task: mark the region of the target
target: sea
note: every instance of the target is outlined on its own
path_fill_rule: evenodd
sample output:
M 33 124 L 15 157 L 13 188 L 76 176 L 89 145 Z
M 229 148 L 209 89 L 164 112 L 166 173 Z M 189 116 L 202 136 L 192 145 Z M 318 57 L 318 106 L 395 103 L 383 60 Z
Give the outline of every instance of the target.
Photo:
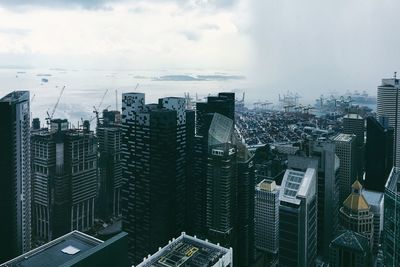
M 186 92 L 195 100 L 202 100 L 209 95 L 224 91 L 232 91 L 238 93 L 238 97 L 251 85 L 247 78 L 240 73 L 233 71 L 175 70 L 120 70 L 116 71 L 92 69 L 64 69 L 58 68 L 42 69 L 0 68 L 0 98 L 15 90 L 29 90 L 31 99 L 31 117 L 40 119 L 43 126 L 48 113 L 51 114 L 64 85 L 65 89 L 61 97 L 53 118 L 66 118 L 74 125 L 81 124 L 81 120 L 94 119 L 94 107 L 100 111 L 104 109 L 115 110 L 117 105 L 121 109 L 121 97 L 124 92 L 140 92 L 145 94 L 146 103 L 156 103 L 158 98 L 170 96 L 183 97 Z

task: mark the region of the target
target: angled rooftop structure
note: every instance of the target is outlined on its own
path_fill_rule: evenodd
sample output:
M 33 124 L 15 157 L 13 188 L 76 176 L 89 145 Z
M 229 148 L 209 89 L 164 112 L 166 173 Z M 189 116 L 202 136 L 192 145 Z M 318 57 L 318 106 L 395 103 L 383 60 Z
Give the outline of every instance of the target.
M 178 238 L 172 240 L 164 247 L 159 249 L 159 251 L 145 259 L 136 267 L 212 267 L 219 267 L 232 266 L 232 248 L 228 249 L 200 239 L 182 233 Z
M 73 231 L 41 246 L 0 265 L 0 267 L 40 267 L 69 266 L 108 266 L 123 267 L 127 266 L 127 244 L 126 233 L 121 233 L 104 242 L 98 239 L 78 231 Z
M 352 192 L 347 198 L 344 202 L 343 205 L 347 207 L 349 209 L 354 211 L 369 210 L 370 208 L 365 198 L 362 194 L 362 187 L 361 183 L 357 180 L 353 183 L 352 188 Z
M 331 244 L 337 246 L 338 246 L 352 250 L 363 252 L 366 252 L 370 250 L 369 239 L 364 236 L 358 233 L 348 230 L 344 231 L 341 231 L 332 242 Z
M 313 168 L 308 168 L 305 172 L 288 169 L 285 174 L 282 182 L 280 194 L 280 200 L 283 201 L 299 205 L 301 200 L 297 197 L 303 198 L 307 198 L 307 193 L 311 188 L 310 184 L 311 184 L 313 179 L 315 179 L 316 174 L 316 170 Z

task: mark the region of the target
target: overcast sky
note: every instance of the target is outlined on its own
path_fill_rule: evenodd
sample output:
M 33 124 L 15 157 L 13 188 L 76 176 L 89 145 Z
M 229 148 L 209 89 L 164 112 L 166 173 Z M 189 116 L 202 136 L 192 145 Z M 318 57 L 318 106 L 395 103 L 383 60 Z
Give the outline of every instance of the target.
M 278 0 L 83 0 L 0 0 L 0 65 L 27 65 L 31 66 L 115 69 L 156 69 L 171 68 L 253 71 L 249 78 L 260 81 L 263 90 L 291 90 L 300 92 L 339 91 L 350 89 L 374 91 L 381 78 L 392 76 L 393 71 L 400 70 L 399 0 Z

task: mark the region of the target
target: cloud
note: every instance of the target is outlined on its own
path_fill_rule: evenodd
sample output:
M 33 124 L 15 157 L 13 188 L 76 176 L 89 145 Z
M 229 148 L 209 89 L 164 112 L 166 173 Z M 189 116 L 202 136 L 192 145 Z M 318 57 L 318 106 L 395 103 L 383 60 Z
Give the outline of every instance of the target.
M 120 0 L 21 0 L 17 1 L 13 0 L 1 0 L 0 6 L 8 8 L 19 8 L 40 7 L 63 8 L 73 8 L 80 7 L 86 9 L 96 10 L 97 9 L 106 9 L 110 8 L 109 4 L 111 4 L 116 2 Z
M 0 34 L 6 34 L 13 35 L 24 36 L 28 35 L 31 31 L 30 29 L 18 28 L 8 28 L 0 27 Z
M 25 10 L 26 8 L 39 7 L 62 8 L 81 8 L 91 10 L 104 10 L 109 11 L 113 9 L 112 6 L 117 3 L 147 3 L 151 1 L 145 0 L 135 0 L 131 1 L 125 0 L 1 0 L 0 6 L 16 10 Z M 230 8 L 234 6 L 238 0 L 153 0 L 152 3 L 174 3 L 182 7 L 205 8 Z M 134 9 L 131 11 L 142 11 L 139 9 Z
M 218 30 L 221 28 L 218 25 L 214 24 L 204 24 L 198 27 L 200 28 L 198 29 L 203 30 Z
M 199 41 L 200 39 L 200 35 L 193 31 L 182 31 L 181 34 L 186 37 L 187 40 L 192 41 Z

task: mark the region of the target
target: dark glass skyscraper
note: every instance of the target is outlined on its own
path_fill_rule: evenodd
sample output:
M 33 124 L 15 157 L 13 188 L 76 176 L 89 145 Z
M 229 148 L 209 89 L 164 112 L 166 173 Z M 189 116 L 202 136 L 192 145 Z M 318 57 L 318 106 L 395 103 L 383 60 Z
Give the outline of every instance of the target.
M 121 131 L 120 118 L 121 116 L 119 111 L 112 111 L 104 110 L 102 119 L 97 126 L 97 130 L 96 131 L 98 139 L 99 161 L 99 181 L 98 212 L 99 216 L 104 219 L 112 217 L 119 217 L 121 214 L 121 209 L 120 205 L 121 199 L 122 175 L 121 153 Z
M 186 152 L 187 130 L 185 104 L 184 98 L 161 98 L 158 104 L 145 105 L 144 93 L 125 93 L 122 100 L 122 161 L 123 179 L 122 200 L 123 228 L 129 235 L 129 255 L 131 263 L 136 264 L 140 263 L 146 255 L 156 252 L 158 248 L 164 244 L 184 230 L 186 208 L 185 204 L 186 196 Z
M 0 212 L 2 220 L 0 230 L 1 242 L 0 263 L 8 260 L 22 253 L 30 250 L 31 246 L 31 194 L 30 149 L 30 100 L 28 91 L 15 91 L 0 99 L 0 113 L 2 116 L 0 131 Z
M 393 165 L 393 147 L 394 129 L 392 128 L 386 127 L 373 117 L 367 117 L 367 133 L 366 152 L 365 157 L 366 161 L 365 170 L 366 168 L 365 179 L 365 183 L 364 185 L 366 189 L 380 192 L 384 192 L 385 188 L 385 184 Z
M 385 187 L 384 204 L 383 248 L 384 260 L 384 266 L 400 266 L 400 222 L 400 188 L 399 169 L 394 167 L 391 172 Z

